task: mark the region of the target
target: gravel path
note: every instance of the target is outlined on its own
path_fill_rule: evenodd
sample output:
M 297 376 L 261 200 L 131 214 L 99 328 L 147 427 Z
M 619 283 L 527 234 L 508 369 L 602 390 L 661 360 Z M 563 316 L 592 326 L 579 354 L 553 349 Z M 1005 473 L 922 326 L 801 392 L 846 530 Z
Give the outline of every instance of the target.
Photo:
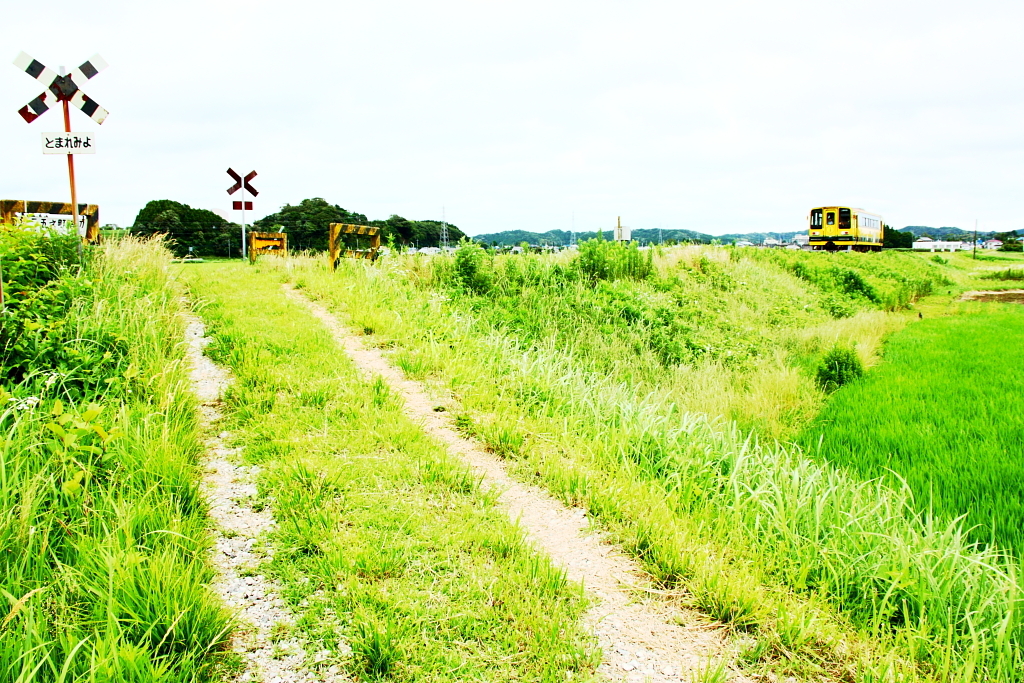
M 338 652 L 320 651 L 310 655 L 303 642 L 289 635 L 294 618 L 279 595 L 281 587 L 257 572 L 260 561 L 273 553 L 273 548 L 261 546 L 260 537 L 276 525 L 269 510 L 255 511 L 251 504 L 257 494 L 255 482 L 259 467 L 238 465 L 238 450 L 225 445 L 230 436 L 228 432 L 214 433 L 215 424 L 221 417 L 221 395 L 231 380 L 228 372 L 203 354 L 203 349 L 210 339 L 205 336 L 205 326 L 199 318 L 188 314 L 186 332 L 193 388 L 200 402 L 201 422 L 207 436 L 205 443 L 207 450 L 203 487 L 215 526 L 211 561 L 218 573 L 213 588 L 236 614 L 244 627 L 233 635 L 232 647 L 243 659 L 246 669 L 235 679 L 240 682 L 291 683 L 350 680 L 335 662 L 346 654 L 347 644 L 339 643 Z
M 306 307 L 319 318 L 365 376 L 380 375 L 405 402 L 406 412 L 430 434 L 469 466 L 485 488 L 501 490 L 498 502 L 519 525 L 533 545 L 565 569 L 569 578 L 582 583 L 593 604 L 585 619 L 590 629 L 596 634 L 604 656 L 599 671 L 606 680 L 661 683 L 691 681 L 700 670 L 730 655 L 723 630 L 692 611 L 653 596 L 640 597 L 651 584 L 635 561 L 592 529 L 583 510 L 570 509 L 538 487 L 525 485 L 511 477 L 500 460 L 457 432 L 447 413 L 438 413 L 422 385 L 407 379 L 376 349 L 367 347 L 322 306 L 285 284 L 286 295 Z M 748 681 L 741 674 L 732 673 L 731 681 Z

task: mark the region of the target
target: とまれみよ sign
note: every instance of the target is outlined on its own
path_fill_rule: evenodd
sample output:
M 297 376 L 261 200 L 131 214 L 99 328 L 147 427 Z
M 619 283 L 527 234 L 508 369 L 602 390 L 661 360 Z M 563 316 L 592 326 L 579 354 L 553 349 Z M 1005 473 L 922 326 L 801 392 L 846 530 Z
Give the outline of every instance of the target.
M 42 143 L 42 153 L 47 154 L 96 154 L 96 145 L 94 133 L 88 132 L 54 132 L 54 133 L 41 133 Z

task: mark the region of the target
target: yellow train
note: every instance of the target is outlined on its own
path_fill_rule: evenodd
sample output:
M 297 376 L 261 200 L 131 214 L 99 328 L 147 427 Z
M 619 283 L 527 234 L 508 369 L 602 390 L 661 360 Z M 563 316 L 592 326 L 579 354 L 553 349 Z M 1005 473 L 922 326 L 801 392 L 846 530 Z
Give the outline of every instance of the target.
M 881 216 L 860 209 L 836 206 L 815 208 L 811 210 L 809 217 L 809 243 L 812 249 L 832 251 L 844 250 L 849 251 L 880 251 L 882 247 L 883 220 Z

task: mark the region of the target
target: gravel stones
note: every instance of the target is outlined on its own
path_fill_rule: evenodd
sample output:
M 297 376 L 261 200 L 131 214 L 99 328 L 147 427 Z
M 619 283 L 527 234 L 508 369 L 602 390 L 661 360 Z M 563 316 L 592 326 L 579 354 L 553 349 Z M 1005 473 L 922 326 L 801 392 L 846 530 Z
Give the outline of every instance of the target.
M 289 636 L 295 619 L 280 596 L 280 586 L 259 572 L 260 563 L 273 552 L 261 544 L 261 537 L 276 526 L 270 509 L 253 510 L 251 503 L 258 494 L 255 482 L 260 468 L 238 464 L 238 449 L 226 446 L 231 436 L 226 430 L 213 435 L 213 426 L 220 417 L 221 395 L 230 382 L 229 374 L 202 353 L 210 339 L 205 337 L 205 326 L 196 316 L 187 316 L 186 336 L 193 388 L 199 399 L 202 425 L 209 435 L 205 443 L 207 451 L 203 488 L 215 526 L 211 562 L 217 573 L 213 588 L 244 626 L 232 637 L 232 649 L 241 656 L 246 666 L 236 679 L 241 683 L 260 681 L 267 683 L 303 683 L 350 680 L 337 663 L 339 657 L 327 650 L 310 653 L 304 640 Z M 345 643 L 339 643 L 339 651 L 345 649 Z

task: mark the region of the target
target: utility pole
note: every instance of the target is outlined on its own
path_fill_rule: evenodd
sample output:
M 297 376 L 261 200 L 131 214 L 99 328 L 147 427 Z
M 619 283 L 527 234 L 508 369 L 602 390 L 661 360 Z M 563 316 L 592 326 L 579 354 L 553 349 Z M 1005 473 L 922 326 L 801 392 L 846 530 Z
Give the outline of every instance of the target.
M 449 237 L 445 214 L 445 208 L 443 205 L 442 210 L 442 225 L 440 235 L 440 239 L 442 251 L 449 249 Z

